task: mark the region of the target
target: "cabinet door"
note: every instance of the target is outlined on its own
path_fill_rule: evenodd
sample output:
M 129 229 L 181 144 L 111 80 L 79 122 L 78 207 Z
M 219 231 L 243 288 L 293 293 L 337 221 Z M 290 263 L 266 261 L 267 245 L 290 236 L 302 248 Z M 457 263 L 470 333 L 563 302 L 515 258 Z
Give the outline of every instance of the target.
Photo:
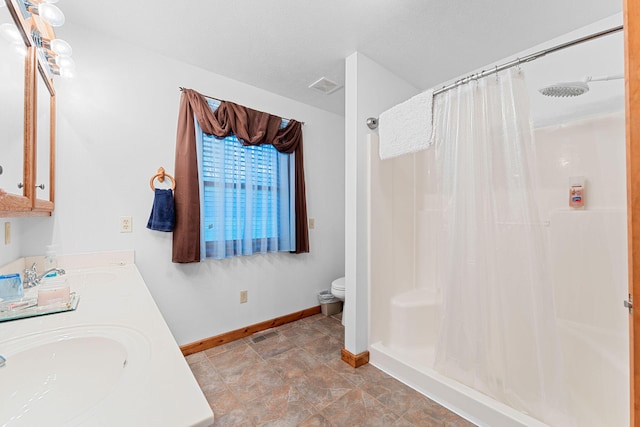
M 26 193 L 26 176 L 28 172 L 25 161 L 26 141 L 25 128 L 25 115 L 26 109 L 25 100 L 27 95 L 25 81 L 26 72 L 27 50 L 21 31 L 16 25 L 7 7 L 0 7 L 0 73 L 0 188 L 8 195 L 0 197 L 0 209 L 21 211 L 31 209 L 31 202 Z
M 55 98 L 51 81 L 44 71 L 41 65 L 39 65 L 36 80 L 36 95 L 35 128 L 36 126 L 35 175 L 34 183 L 35 191 L 35 195 L 34 210 L 53 211 L 53 191 L 54 187 L 53 172 L 54 172 L 53 165 L 55 150 L 55 128 L 54 124 L 55 114 Z

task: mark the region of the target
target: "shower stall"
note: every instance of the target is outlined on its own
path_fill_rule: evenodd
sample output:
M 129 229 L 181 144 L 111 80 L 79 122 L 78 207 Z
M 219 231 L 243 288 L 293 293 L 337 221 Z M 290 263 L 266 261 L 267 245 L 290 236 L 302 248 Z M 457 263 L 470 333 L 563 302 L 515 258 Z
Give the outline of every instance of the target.
M 534 62 L 526 69 L 527 81 L 514 70 L 495 79 L 502 97 L 508 92 L 528 106 L 530 97 L 532 128 L 528 127 L 530 117 L 514 118 L 514 129 L 497 128 L 484 115 L 471 121 L 490 125 L 478 133 L 471 127 L 458 128 L 456 122 L 435 122 L 436 134 L 449 125 L 450 129 L 428 150 L 383 161 L 378 157 L 378 139 L 371 133 L 367 150 L 369 189 L 369 333 L 371 362 L 478 425 L 522 426 L 571 425 L 578 426 L 629 425 L 628 315 L 621 305 L 627 294 L 627 246 L 625 172 L 625 121 L 620 81 L 593 91 L 603 90 L 600 97 L 566 100 L 558 107 L 546 107 L 559 100 L 539 100 L 536 87 L 549 75 L 540 70 L 562 69 L 562 61 L 572 61 L 571 55 L 586 56 L 580 49 L 564 58 Z M 454 98 L 453 105 L 437 99 L 434 109 L 460 110 L 479 103 L 485 110 L 490 98 Z M 584 184 L 584 209 L 569 206 L 569 188 L 577 175 Z M 623 39 L 617 36 L 582 48 L 618 52 Z M 457 138 L 474 144 L 452 144 Z M 500 113 L 510 115 L 510 107 Z M 522 129 L 530 129 L 530 138 Z

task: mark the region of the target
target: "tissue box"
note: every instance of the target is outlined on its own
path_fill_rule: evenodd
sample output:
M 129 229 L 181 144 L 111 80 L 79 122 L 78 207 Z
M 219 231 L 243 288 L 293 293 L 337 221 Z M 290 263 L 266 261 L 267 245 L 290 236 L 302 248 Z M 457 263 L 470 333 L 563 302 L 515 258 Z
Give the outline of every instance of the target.
M 17 274 L 0 275 L 0 299 L 7 301 L 23 298 L 24 293 L 22 281 L 20 275 L 16 273 Z

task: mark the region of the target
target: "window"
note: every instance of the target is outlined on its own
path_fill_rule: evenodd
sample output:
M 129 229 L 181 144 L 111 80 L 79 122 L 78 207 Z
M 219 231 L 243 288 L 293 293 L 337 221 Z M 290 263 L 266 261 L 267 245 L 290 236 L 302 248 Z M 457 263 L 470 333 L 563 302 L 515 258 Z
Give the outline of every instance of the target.
M 196 134 L 198 140 L 201 189 L 202 253 L 207 258 L 221 259 L 240 255 L 295 250 L 294 173 L 294 154 L 279 153 L 272 145 L 243 146 L 235 135 L 219 138 L 202 132 L 196 122 Z M 207 100 L 213 111 L 220 105 L 218 101 Z M 280 126 L 286 126 L 286 120 Z

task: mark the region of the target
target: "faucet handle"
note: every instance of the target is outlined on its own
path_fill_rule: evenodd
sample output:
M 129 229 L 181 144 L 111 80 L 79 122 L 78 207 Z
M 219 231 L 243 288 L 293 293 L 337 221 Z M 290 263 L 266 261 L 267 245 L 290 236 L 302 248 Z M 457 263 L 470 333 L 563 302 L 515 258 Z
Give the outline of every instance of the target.
M 25 268 L 24 273 L 25 279 L 24 277 L 24 281 L 29 287 L 33 283 L 37 276 L 37 274 L 36 263 L 34 262 L 30 268 Z

